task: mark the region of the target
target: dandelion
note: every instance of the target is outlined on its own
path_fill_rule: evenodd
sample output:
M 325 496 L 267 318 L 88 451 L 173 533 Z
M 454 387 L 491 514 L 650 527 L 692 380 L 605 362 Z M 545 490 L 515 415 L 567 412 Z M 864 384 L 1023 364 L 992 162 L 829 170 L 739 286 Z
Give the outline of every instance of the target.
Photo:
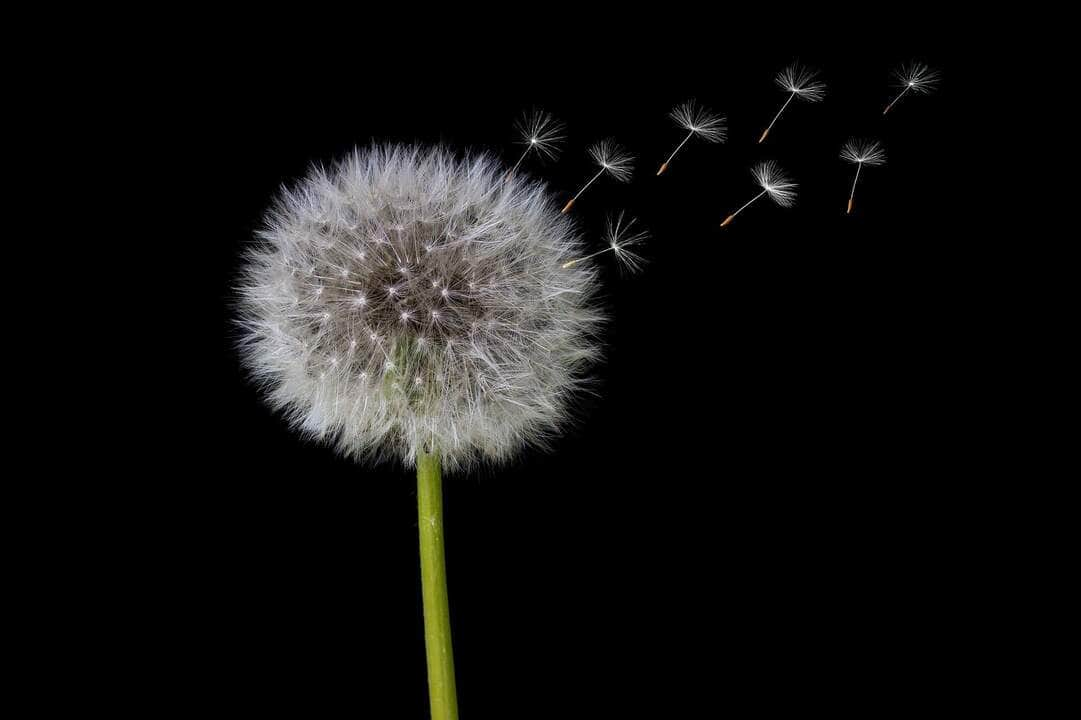
M 530 114 L 525 116 L 515 123 L 520 138 L 518 142 L 526 147 L 512 168 L 508 173 L 508 177 L 515 172 L 529 153 L 534 152 L 550 160 L 554 160 L 558 155 L 562 144 L 565 138 L 563 134 L 564 125 L 546 112 L 539 110 L 535 110 Z
M 724 116 L 713 114 L 706 109 L 696 107 L 693 99 L 676 107 L 669 116 L 681 127 L 688 131 L 687 135 L 657 171 L 658 176 L 664 173 L 668 165 L 679 151 L 692 137 L 697 135 L 707 142 L 714 143 L 724 142 L 727 135 Z
M 589 255 L 566 262 L 562 267 L 566 269 L 607 252 L 612 252 L 622 268 L 631 273 L 639 271 L 645 261 L 643 257 L 631 249 L 645 242 L 649 237 L 649 233 L 644 230 L 631 231 L 638 219 L 634 218 L 624 224 L 624 214 L 620 213 L 617 218 L 608 217 L 605 237 L 607 247 Z
M 578 192 L 564 207 L 561 212 L 567 213 L 581 194 L 595 181 L 606 172 L 619 182 L 628 182 L 631 177 L 635 158 L 612 139 L 606 139 L 590 147 L 588 152 L 600 169 Z
M 884 164 L 886 160 L 886 153 L 878 141 L 864 141 L 850 140 L 842 148 L 840 156 L 844 160 L 857 164 L 857 169 L 851 190 L 846 213 L 850 214 L 853 206 L 855 189 L 863 166 L 875 166 Z
M 794 204 L 798 185 L 786 177 L 781 169 L 772 161 L 768 161 L 759 164 L 751 171 L 756 183 L 763 189 L 756 196 L 730 215 L 721 223 L 721 227 L 725 227 L 741 212 L 764 195 L 768 196 L 781 207 L 789 207 Z
M 570 403 L 597 351 L 596 332 L 603 318 L 595 303 L 596 272 L 564 269 L 563 264 L 583 252 L 572 222 L 560 215 L 542 185 L 503 176 L 501 164 L 487 156 L 458 158 L 447 150 L 387 145 L 356 151 L 328 170 L 315 169 L 295 188 L 282 193 L 247 257 L 238 293 L 240 349 L 246 368 L 269 402 L 297 430 L 357 459 L 395 458 L 417 472 L 422 585 L 429 689 L 433 719 L 457 717 L 443 546 L 442 468 L 459 469 L 480 460 L 503 461 L 527 444 L 544 444 L 568 420 Z
M 825 94 L 825 83 L 816 80 L 818 73 L 794 63 L 780 72 L 775 78 L 776 84 L 790 94 L 771 122 L 763 132 L 758 142 L 762 143 L 766 138 L 770 130 L 792 100 L 797 97 L 810 102 L 816 102 L 822 100 Z
M 917 94 L 928 93 L 938 84 L 939 74 L 924 64 L 916 62 L 903 66 L 894 73 L 896 86 L 902 88 L 900 93 L 889 102 L 882 114 L 887 114 L 894 104 L 910 91 Z

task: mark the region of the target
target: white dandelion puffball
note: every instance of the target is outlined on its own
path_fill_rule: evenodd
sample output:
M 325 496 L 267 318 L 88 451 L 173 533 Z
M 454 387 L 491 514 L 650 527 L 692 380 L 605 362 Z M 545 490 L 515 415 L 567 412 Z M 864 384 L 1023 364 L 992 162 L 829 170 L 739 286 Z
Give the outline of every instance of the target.
M 598 351 L 596 332 L 603 318 L 593 301 L 596 275 L 592 269 L 562 267 L 583 251 L 572 221 L 559 213 L 542 184 L 513 176 L 488 156 L 458 157 L 446 149 L 389 145 L 358 149 L 329 170 L 315 169 L 295 188 L 283 191 L 248 255 L 239 291 L 242 358 L 274 408 L 280 409 L 294 427 L 356 459 L 397 458 L 410 467 L 420 452 L 435 453 L 448 469 L 460 468 L 480 459 L 501 461 L 526 444 L 544 444 L 568 417 L 569 403 Z

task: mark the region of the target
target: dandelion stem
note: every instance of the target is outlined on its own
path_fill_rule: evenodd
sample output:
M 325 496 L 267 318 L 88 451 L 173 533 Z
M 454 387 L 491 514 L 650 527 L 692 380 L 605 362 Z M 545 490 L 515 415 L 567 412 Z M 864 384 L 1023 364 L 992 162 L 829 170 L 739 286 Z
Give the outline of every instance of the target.
M 854 195 L 860 172 L 862 168 L 862 162 L 857 162 L 857 170 L 851 190 L 848 205 L 848 209 L 847 211 L 850 215 L 854 200 Z
M 769 191 L 764 190 L 757 195 L 737 210 L 729 215 L 722 223 L 721 227 L 728 225 L 735 217 L 737 215 L 758 199 Z
M 592 258 L 606 252 L 613 251 L 615 248 L 610 246 L 586 256 L 569 261 L 563 264 L 562 268 L 566 269 L 572 267 L 578 263 Z
M 438 456 L 421 452 L 417 458 L 418 500 L 418 518 L 423 608 L 431 716 L 432 720 L 458 720 L 444 549 L 441 468 Z
M 525 150 L 512 168 L 507 174 L 507 177 L 510 177 L 517 169 L 519 167 L 526 156 L 532 148 L 532 146 L 527 146 Z
M 887 114 L 892 107 L 912 86 L 909 84 L 887 105 L 883 113 L 883 115 Z
M 764 190 L 758 194 L 744 205 L 732 214 L 733 217 L 738 214 L 758 199 L 767 193 L 768 191 Z
M 657 174 L 659 175 L 663 173 L 667 166 L 679 151 L 694 134 L 692 129 L 687 135 L 681 143 L 677 146 L 673 152 L 663 164 Z
M 572 206 L 581 194 L 597 179 L 604 173 L 607 167 L 602 167 L 600 171 L 587 182 L 578 192 L 565 206 L 561 212 L 564 213 L 568 212 Z
M 597 179 L 603 174 L 606 168 L 601 167 L 603 168 L 586 183 L 580 191 L 574 196 L 573 200 L 577 200 L 578 197 Z
M 793 98 L 795 97 L 796 93 L 792 92 L 789 97 L 782 106 L 769 125 L 765 130 L 760 138 L 759 143 L 763 142 L 766 138 L 769 132 Z

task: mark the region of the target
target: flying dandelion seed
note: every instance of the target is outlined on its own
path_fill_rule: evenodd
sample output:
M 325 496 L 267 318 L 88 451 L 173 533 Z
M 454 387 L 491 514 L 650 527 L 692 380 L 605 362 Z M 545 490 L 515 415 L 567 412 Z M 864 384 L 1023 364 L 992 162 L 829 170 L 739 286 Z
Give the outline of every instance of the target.
M 606 172 L 619 182 L 627 182 L 631 179 L 635 157 L 611 139 L 606 139 L 590 147 L 588 152 L 600 169 L 567 203 L 561 212 L 566 214 L 576 201 L 589 186 Z
M 617 218 L 608 217 L 605 239 L 608 246 L 603 249 L 586 256 L 564 263 L 562 267 L 566 269 L 607 252 L 614 253 L 622 270 L 632 273 L 639 271 L 646 260 L 631 249 L 642 244 L 650 237 L 648 231 L 643 230 L 631 231 L 638 219 L 632 217 L 629 222 L 624 223 L 624 213 L 621 212 Z
M 857 164 L 857 169 L 848 201 L 846 214 L 851 214 L 854 201 L 854 194 L 861 170 L 864 165 L 871 166 L 883 165 L 886 161 L 886 153 L 878 141 L 866 141 L 850 140 L 842 148 L 840 156 L 844 160 Z
M 911 63 L 902 67 L 894 73 L 896 87 L 902 88 L 900 93 L 887 105 L 883 113 L 887 114 L 894 104 L 898 102 L 904 95 L 910 91 L 916 94 L 928 93 L 937 85 L 939 78 L 938 73 L 922 63 Z
M 565 138 L 563 134 L 564 124 L 552 117 L 549 113 L 536 109 L 531 114 L 524 116 L 515 123 L 520 138 L 517 142 L 525 146 L 523 152 L 507 175 L 508 178 L 515 172 L 530 152 L 535 152 L 542 157 L 552 160 L 557 158 Z
M 778 119 L 792 100 L 797 97 L 810 102 L 816 102 L 822 100 L 825 94 L 825 83 L 815 80 L 819 72 L 801 67 L 797 62 L 781 71 L 775 78 L 776 84 L 790 94 L 769 125 L 762 134 L 758 142 L 763 142 Z
M 782 170 L 772 161 L 767 161 L 759 164 L 752 170 L 752 174 L 757 184 L 762 188 L 761 192 L 737 210 L 731 214 L 721 223 L 721 227 L 725 227 L 741 212 L 764 195 L 767 195 L 781 207 L 790 207 L 794 204 L 798 185 L 785 176 Z
M 687 130 L 688 134 L 661 166 L 657 173 L 658 176 L 664 173 L 668 165 L 679 151 L 692 137 L 697 135 L 707 142 L 714 143 L 723 143 L 726 139 L 727 134 L 725 125 L 726 121 L 725 116 L 713 114 L 706 109 L 696 107 L 694 101 L 691 100 L 674 108 L 670 116 L 679 126 Z

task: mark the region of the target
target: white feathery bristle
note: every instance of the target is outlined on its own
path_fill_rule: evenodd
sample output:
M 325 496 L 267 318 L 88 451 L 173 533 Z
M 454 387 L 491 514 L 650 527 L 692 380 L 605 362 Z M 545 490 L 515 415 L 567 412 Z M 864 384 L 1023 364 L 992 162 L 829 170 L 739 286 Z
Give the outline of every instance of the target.
M 589 148 L 589 153 L 596 164 L 618 181 L 623 182 L 629 181 L 632 175 L 635 157 L 611 138 L 600 141 Z
M 841 150 L 840 157 L 849 162 L 871 166 L 881 165 L 886 162 L 886 154 L 885 150 L 878 141 L 865 141 L 852 139 L 845 143 Z
M 525 444 L 545 443 L 568 418 L 571 400 L 586 381 L 584 373 L 599 351 L 595 333 L 604 318 L 594 303 L 595 271 L 563 269 L 565 259 L 581 256 L 582 246 L 572 222 L 558 214 L 543 184 L 509 177 L 498 162 L 487 156 L 458 157 L 443 148 L 378 145 L 355 151 L 329 169 L 316 168 L 294 188 L 283 190 L 248 255 L 239 291 L 240 348 L 246 366 L 269 400 L 295 428 L 355 458 L 396 457 L 411 466 L 420 452 L 434 452 L 448 469 L 462 468 L 480 459 L 504 460 Z
M 756 182 L 780 207 L 789 207 L 793 205 L 796 197 L 798 184 L 792 181 L 784 174 L 783 170 L 772 161 L 766 161 L 756 166 L 752 171 Z
M 727 136 L 726 127 L 726 118 L 722 115 L 714 114 L 704 107 L 697 107 L 694 100 L 690 100 L 672 109 L 670 116 L 679 126 L 709 142 L 713 143 L 724 142 Z
M 548 113 L 539 109 L 535 109 L 530 113 L 524 116 L 515 123 L 520 136 L 519 143 L 524 145 L 546 158 L 553 160 L 558 157 L 565 137 L 563 133 L 565 127 L 563 123 L 555 119 Z
M 937 85 L 939 78 L 938 73 L 922 63 L 914 62 L 903 66 L 894 73 L 895 83 L 899 88 L 906 88 L 915 93 L 927 93 Z
M 620 268 L 630 273 L 638 272 L 645 263 L 645 258 L 632 249 L 644 243 L 650 237 L 648 231 L 643 229 L 631 230 L 638 220 L 632 217 L 628 222 L 624 222 L 624 213 L 622 212 L 616 217 L 608 216 L 606 226 L 606 241 L 619 262 Z
M 818 72 L 802 66 L 798 63 L 794 63 L 778 73 L 775 79 L 776 84 L 786 91 L 794 94 L 802 99 L 812 102 L 820 101 L 825 95 L 826 83 L 816 80 Z
M 609 252 L 615 253 L 621 270 L 625 270 L 632 273 L 637 272 L 645 263 L 645 258 L 630 249 L 641 244 L 649 238 L 649 233 L 644 230 L 631 231 L 638 219 L 633 218 L 628 222 L 624 222 L 624 212 L 617 217 L 608 216 L 605 237 L 607 247 L 584 256 L 564 263 L 563 268 L 569 268 Z

